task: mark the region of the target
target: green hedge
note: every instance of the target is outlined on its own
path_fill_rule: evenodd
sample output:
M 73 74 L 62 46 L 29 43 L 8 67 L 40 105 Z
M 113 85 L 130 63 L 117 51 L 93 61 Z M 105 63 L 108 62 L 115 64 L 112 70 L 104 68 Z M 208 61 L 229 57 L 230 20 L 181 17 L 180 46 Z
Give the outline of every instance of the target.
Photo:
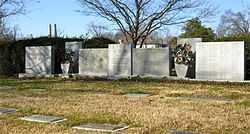
M 94 37 L 96 38 L 92 38 L 85 41 L 83 45 L 83 48 L 108 48 L 108 44 L 113 44 L 116 42 L 112 40 L 107 38 L 101 37 Z

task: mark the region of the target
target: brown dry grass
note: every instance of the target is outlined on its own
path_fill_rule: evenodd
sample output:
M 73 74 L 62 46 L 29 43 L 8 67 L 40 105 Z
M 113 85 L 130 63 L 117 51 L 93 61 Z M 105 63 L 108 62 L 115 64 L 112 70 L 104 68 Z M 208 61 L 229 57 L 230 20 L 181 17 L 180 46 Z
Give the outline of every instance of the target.
M 98 132 L 79 131 L 69 128 L 82 123 L 122 123 L 124 122 L 130 125 L 130 129 L 120 132 L 126 134 L 163 134 L 170 130 L 185 130 L 208 134 L 245 134 L 250 133 L 250 85 L 244 84 L 235 84 L 197 83 L 167 82 L 169 81 L 159 82 L 154 82 L 98 81 L 70 81 L 48 80 L 27 80 L 19 81 L 11 79 L 7 80 L 0 80 L 1 86 L 12 86 L 14 89 L 0 89 L 0 107 L 11 107 L 18 108 L 20 111 L 13 115 L 4 116 L 0 116 L 0 133 L 3 134 L 83 134 L 94 134 Z M 40 114 L 61 116 L 68 119 L 65 123 L 51 125 L 21 121 L 17 118 L 32 114 Z M 235 103 L 226 103 L 218 100 L 212 101 L 198 101 L 175 99 L 169 99 L 176 97 L 195 97 L 193 96 L 233 99 Z M 154 94 L 153 96 L 147 97 L 129 97 L 121 95 L 128 92 L 145 92 Z M 45 89 L 45 91 L 36 92 L 31 89 Z

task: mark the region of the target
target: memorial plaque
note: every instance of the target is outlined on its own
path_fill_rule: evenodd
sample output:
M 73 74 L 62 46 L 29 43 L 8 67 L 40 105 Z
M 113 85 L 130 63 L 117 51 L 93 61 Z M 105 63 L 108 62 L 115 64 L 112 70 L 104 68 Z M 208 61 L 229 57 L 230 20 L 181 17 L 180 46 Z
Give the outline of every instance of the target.
M 33 115 L 31 116 L 27 116 L 20 119 L 22 120 L 34 122 L 47 123 L 57 123 L 65 121 L 66 119 L 58 117 L 51 116 L 39 115 Z
M 78 129 L 80 129 L 90 131 L 94 131 L 109 132 L 115 132 L 123 130 L 128 128 L 129 126 L 124 124 L 120 125 L 104 124 L 99 124 L 89 123 L 87 124 L 81 125 L 73 127 L 73 128 Z

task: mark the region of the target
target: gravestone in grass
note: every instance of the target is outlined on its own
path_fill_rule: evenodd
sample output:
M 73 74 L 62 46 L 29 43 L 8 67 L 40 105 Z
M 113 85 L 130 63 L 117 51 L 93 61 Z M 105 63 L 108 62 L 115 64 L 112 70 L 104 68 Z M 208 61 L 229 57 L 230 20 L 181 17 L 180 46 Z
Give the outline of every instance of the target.
M 126 93 L 125 96 L 130 97 L 148 97 L 152 95 L 148 93 L 147 93 Z
M 37 93 L 41 92 L 45 92 L 46 90 L 47 89 L 39 88 L 31 88 L 33 89 L 29 89 L 29 91 Z
M 10 108 L 0 108 L 0 115 L 9 114 L 15 113 L 16 111 L 16 109 Z
M 128 128 L 129 126 L 125 124 L 117 125 L 107 124 L 103 124 L 87 123 L 89 124 L 85 124 L 73 127 L 73 128 L 78 129 L 90 131 L 94 131 L 107 132 L 115 132 L 123 130 Z
M 28 116 L 21 118 L 20 119 L 22 120 L 34 122 L 47 123 L 57 123 L 65 121 L 66 119 L 59 117 L 52 116 L 38 115 L 31 115 L 33 116 Z
M 13 89 L 13 87 L 9 86 L 0 86 L 0 90 L 6 90 Z
M 209 97 L 202 96 L 200 97 L 169 97 L 171 98 L 181 100 L 188 101 L 203 102 L 213 102 L 228 103 L 235 103 L 235 101 L 230 99 L 223 98 Z

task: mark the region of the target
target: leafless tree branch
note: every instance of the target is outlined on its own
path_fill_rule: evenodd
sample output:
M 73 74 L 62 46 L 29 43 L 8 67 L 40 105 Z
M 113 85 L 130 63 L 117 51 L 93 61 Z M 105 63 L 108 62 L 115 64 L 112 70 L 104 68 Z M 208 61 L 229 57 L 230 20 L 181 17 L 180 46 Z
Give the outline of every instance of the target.
M 224 15 L 221 16 L 221 20 L 219 25 L 217 29 L 217 33 L 219 37 L 226 36 L 239 35 L 243 35 L 250 34 L 250 12 L 249 10 L 238 12 L 234 12 L 230 10 L 227 10 Z
M 131 44 L 132 43 L 136 45 L 140 44 L 141 46 L 149 35 L 163 27 L 167 27 L 168 26 L 187 22 L 189 20 L 195 17 L 204 18 L 214 15 L 215 7 L 206 0 L 78 0 L 82 7 L 84 8 L 83 12 L 88 14 L 100 16 L 117 25 L 126 37 L 127 41 L 131 40 Z

